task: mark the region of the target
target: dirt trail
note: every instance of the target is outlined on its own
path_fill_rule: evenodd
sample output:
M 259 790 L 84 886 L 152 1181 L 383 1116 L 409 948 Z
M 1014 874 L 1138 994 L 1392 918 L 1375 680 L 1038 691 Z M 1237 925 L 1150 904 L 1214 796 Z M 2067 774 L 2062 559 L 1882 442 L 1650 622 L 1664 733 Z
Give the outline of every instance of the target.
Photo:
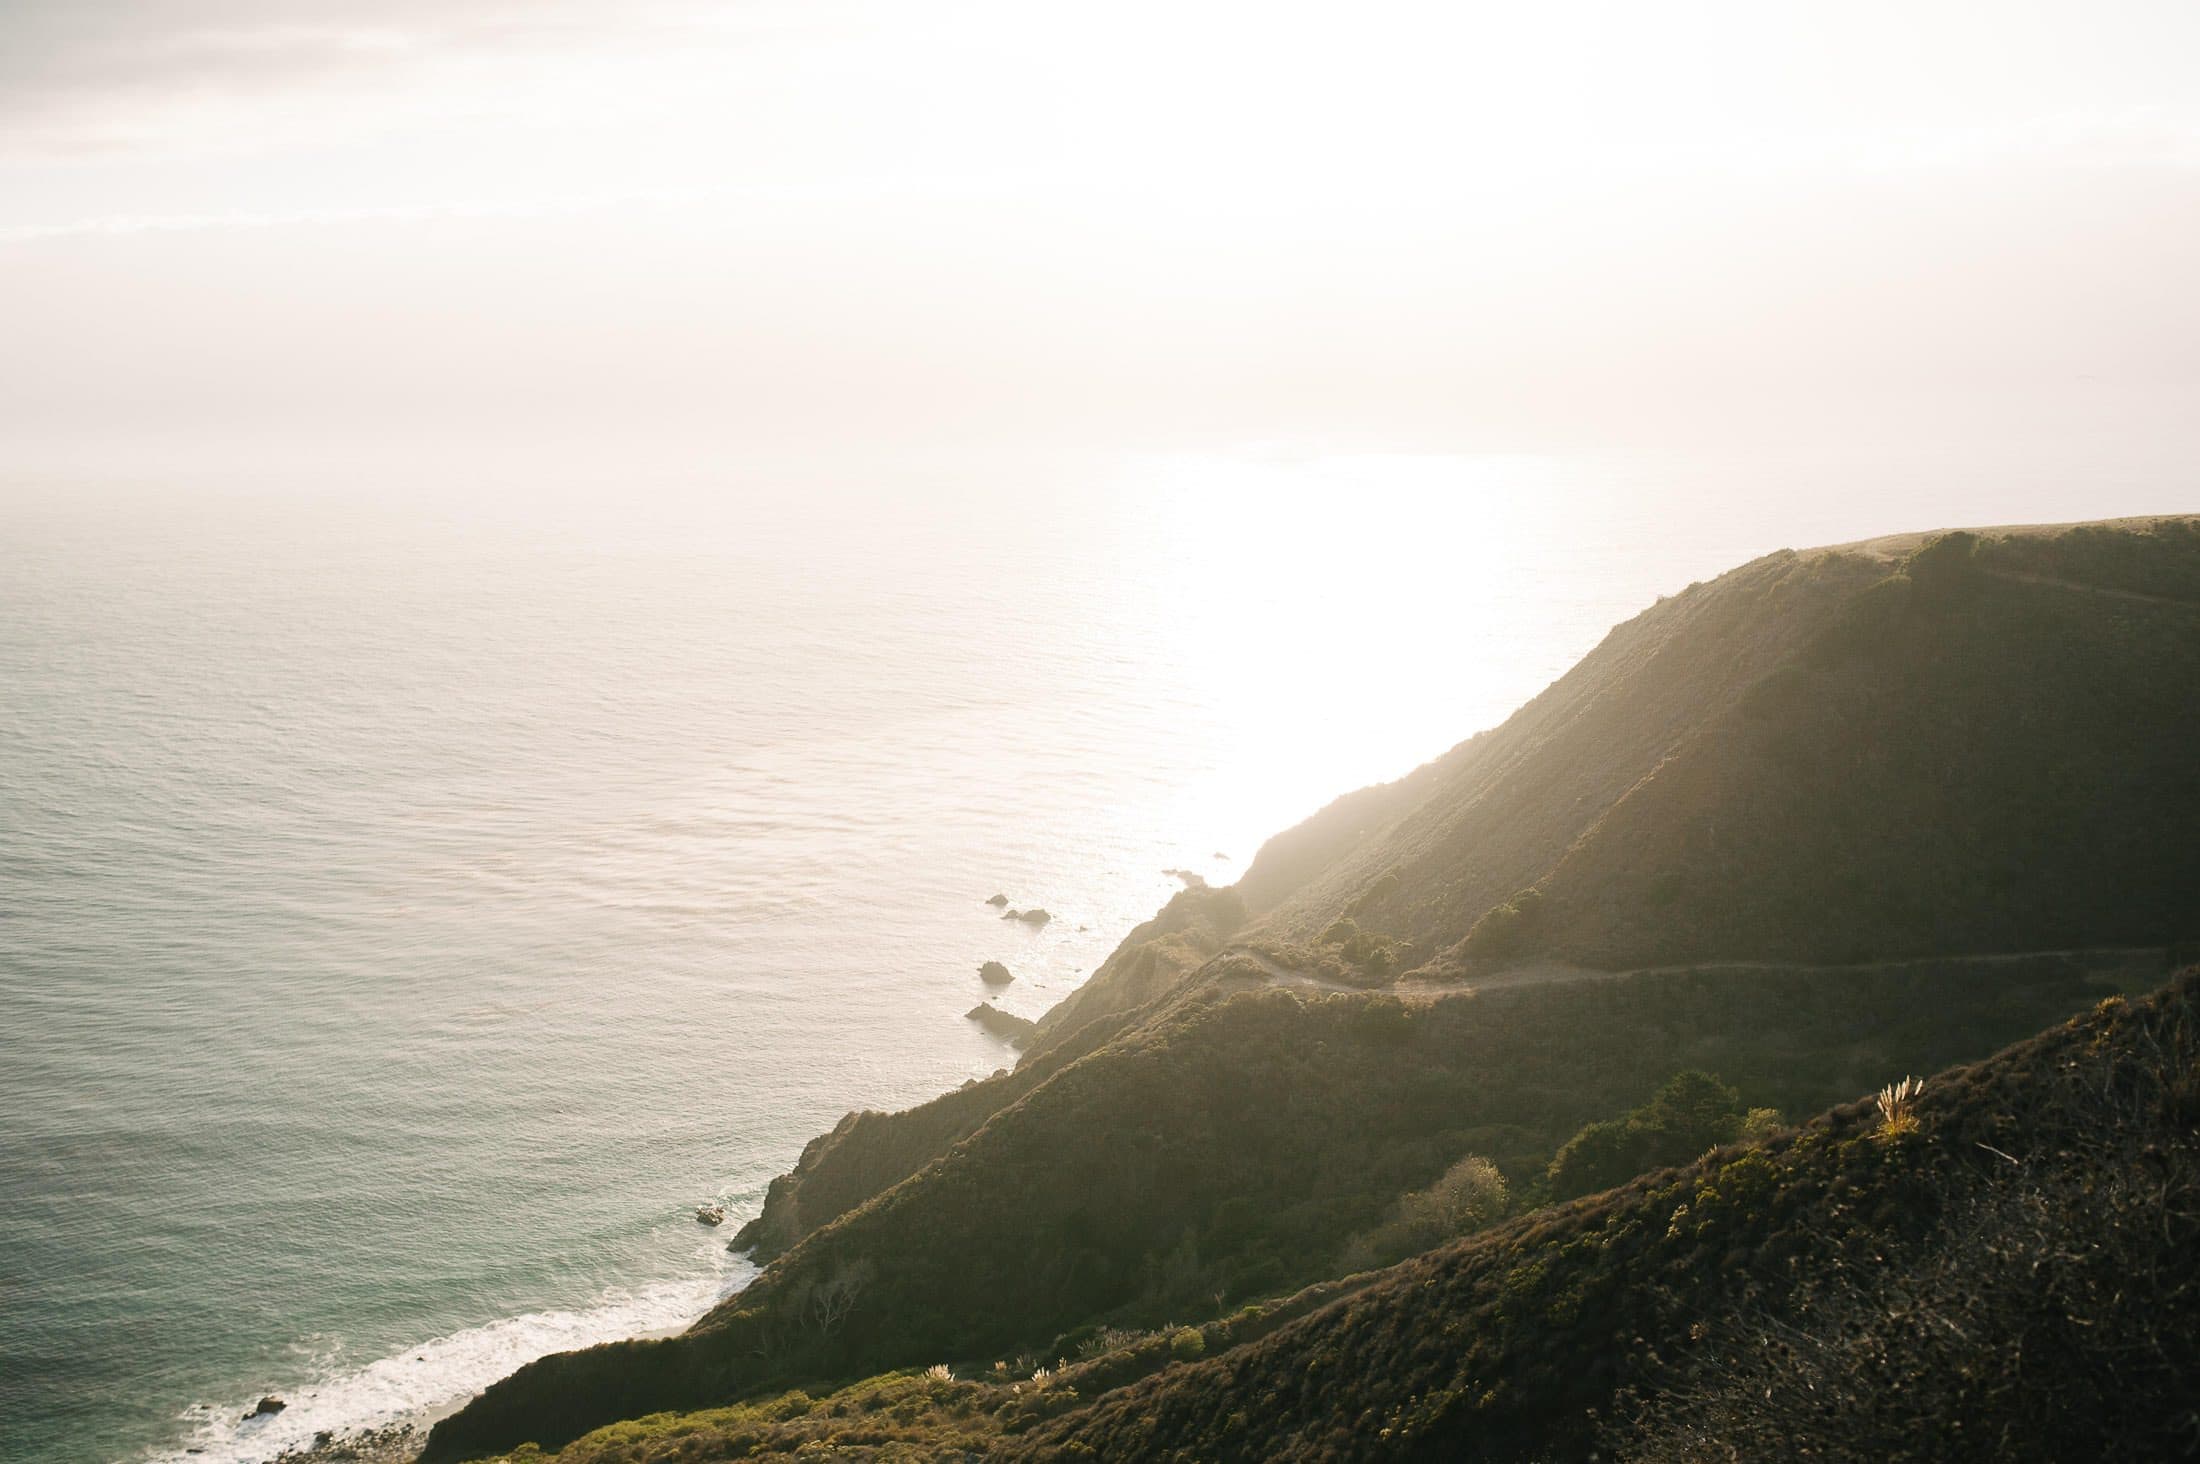
M 2170 606 L 2191 610 L 2200 610 L 2200 603 L 2185 599 L 2101 586 L 2052 576 L 1997 569 L 1986 569 L 1981 572 L 1988 577 L 2009 582 L 2056 588 L 2119 600 Z
M 1376 986 L 1353 985 L 1285 967 L 1260 952 L 1237 947 L 1223 954 L 1247 959 L 1264 973 L 1271 987 L 1341 994 L 1379 992 L 1408 997 L 1447 995 L 1506 987 L 1618 976 L 1633 973 L 1604 971 L 1553 961 L 1532 962 L 1466 980 L 1442 980 L 1412 977 Z
M 1856 973 L 1914 967 L 1985 966 L 2058 958 L 2097 962 L 2108 968 L 2158 962 L 2166 955 L 2163 947 L 2101 947 L 1900 958 L 1867 962 L 1822 964 L 1757 960 L 1711 961 L 1605 970 L 1549 960 L 1531 961 L 1478 976 L 1455 979 L 1410 978 L 1377 988 L 1355 986 L 1287 968 L 1259 952 L 1240 947 L 1224 953 L 1245 958 L 1264 972 L 1271 987 L 1338 993 L 1384 992 L 1403 997 L 1434 997 L 1521 986 L 1637 976 L 1719 971 L 1757 971 L 1769 973 Z

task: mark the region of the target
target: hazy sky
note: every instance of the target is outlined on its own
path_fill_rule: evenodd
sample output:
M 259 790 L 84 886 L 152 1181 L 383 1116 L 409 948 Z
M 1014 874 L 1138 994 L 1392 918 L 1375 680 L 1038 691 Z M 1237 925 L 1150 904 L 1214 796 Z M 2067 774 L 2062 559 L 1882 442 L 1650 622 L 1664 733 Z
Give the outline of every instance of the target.
M 1725 428 L 1812 414 L 2008 415 L 2017 403 L 2091 403 L 2142 431 L 2200 408 L 2200 4 L 2171 3 L 1461 4 L 650 3 L 642 0 L 0 0 L 0 431 L 16 442 L 280 431 L 703 431 L 791 441 L 1051 435 L 1106 443 L 1197 434 L 1415 445 Z

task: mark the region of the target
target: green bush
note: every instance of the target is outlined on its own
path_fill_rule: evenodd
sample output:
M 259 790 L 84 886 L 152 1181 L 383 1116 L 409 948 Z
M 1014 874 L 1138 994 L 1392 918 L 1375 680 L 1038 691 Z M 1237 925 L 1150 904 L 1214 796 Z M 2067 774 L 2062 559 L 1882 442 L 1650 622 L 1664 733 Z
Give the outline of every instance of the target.
M 1777 1129 L 1779 1115 L 1770 1109 L 1745 1110 L 1738 1092 L 1710 1074 L 1691 1069 L 1671 1077 L 1647 1104 L 1621 1117 L 1588 1124 L 1563 1145 L 1547 1170 L 1551 1197 L 1562 1200 L 1611 1188 L 1647 1170 L 1690 1162 L 1710 1148 L 1739 1139 L 1746 1123 Z
M 1527 953 L 1533 946 L 1541 924 L 1543 897 L 1539 889 L 1529 888 L 1519 891 L 1507 902 L 1491 909 L 1478 920 L 1461 943 L 1460 955 L 1472 959 L 1506 959 Z
M 1451 1166 L 1430 1187 L 1403 1195 L 1385 1222 L 1357 1238 L 1346 1249 L 1342 1265 L 1347 1272 L 1368 1270 L 1387 1265 L 1463 1235 L 1474 1233 L 1504 1218 L 1511 1208 L 1511 1192 L 1501 1172 L 1486 1158 L 1470 1155 Z

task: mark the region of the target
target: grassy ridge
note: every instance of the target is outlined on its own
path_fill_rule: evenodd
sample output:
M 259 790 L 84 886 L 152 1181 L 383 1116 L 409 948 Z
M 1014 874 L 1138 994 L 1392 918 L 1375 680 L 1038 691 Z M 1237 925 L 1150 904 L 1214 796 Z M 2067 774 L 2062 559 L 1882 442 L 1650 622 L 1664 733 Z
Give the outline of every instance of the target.
M 1712 717 L 1799 653 L 1838 618 L 1845 605 L 1889 572 L 1885 564 L 1855 553 L 1799 556 L 1783 550 L 1665 600 L 1617 627 L 1586 658 L 1505 722 L 1393 786 L 1364 817 L 1341 820 L 1330 810 L 1270 841 L 1239 883 L 1273 935 L 1308 942 L 1348 910 L 1365 926 L 1432 952 L 1458 941 L 1487 910 L 1542 878 L 1612 808 Z M 1362 810 L 1364 795 L 1352 795 L 1332 810 Z
M 1840 1337 L 1852 1318 L 1821 1315 L 1847 1280 L 1889 1297 L 1936 1271 L 1948 1239 L 1982 1212 L 2031 1196 L 2091 1197 L 2068 1231 L 1992 1232 L 1994 1240 L 2083 1235 L 2093 1246 L 2038 1245 L 1956 1274 L 1952 1291 L 1988 1290 L 2011 1266 L 2027 1279 L 1976 1338 L 1936 1347 L 1936 1315 L 1900 1316 L 1875 1347 L 1821 1349 L 1810 1381 L 1847 1385 L 1777 1418 L 1781 1456 L 1885 1459 L 2169 1457 L 2189 1450 L 2199 1417 L 2187 1383 L 2200 1354 L 2200 1292 L 2188 1270 L 2200 1227 L 2200 971 L 2139 1002 L 2113 1001 L 1975 1066 L 1932 1078 L 1916 1106 L 1916 1131 L 1886 1140 L 1874 1106 L 1854 1102 L 1758 1149 L 1728 1150 L 1399 1266 L 1380 1282 L 1251 1346 L 1159 1374 L 1031 1431 L 995 1457 L 1244 1460 L 1584 1458 L 1599 1442 L 1645 1458 L 1764 1457 L 1690 1451 L 1688 1428 L 1766 1406 L 1733 1386 L 1761 1380 L 1735 1363 L 1787 1335 Z
M 1857 598 L 1798 658 L 1757 684 L 1609 811 L 1543 881 L 1542 928 L 1530 945 L 1603 966 L 1723 959 L 1864 960 L 1930 952 L 2051 949 L 2113 943 L 2160 945 L 2200 938 L 2200 844 L 2188 837 L 2200 792 L 2191 734 L 2200 716 L 2200 601 L 2130 599 L 2092 593 L 2068 579 L 2010 578 L 2012 574 L 2081 573 L 2099 556 L 2068 537 L 1995 541 L 1935 540 L 1901 571 Z M 2200 567 L 2200 536 L 2119 538 L 2129 551 L 2125 577 L 2153 584 L 2187 562 Z
M 1727 971 L 1587 979 L 1404 1004 L 1387 996 L 1214 992 L 1060 1070 L 915 1175 L 798 1243 L 754 1284 L 682 1338 L 569 1354 L 527 1367 L 437 1429 L 435 1451 L 448 1454 L 562 1441 L 623 1416 L 725 1402 L 766 1388 L 941 1361 L 1062 1352 L 1104 1321 L 1139 1326 L 1206 1315 L 1334 1275 L 1347 1242 L 1466 1153 L 1484 1154 L 1529 1183 L 1577 1127 L 1629 1108 L 1680 1067 L 1712 1068 L 1756 1102 L 1804 1113 L 1898 1073 L 1977 1055 L 2097 998 L 2107 986 L 2077 961 L 2046 959 L 1830 973 Z
M 1126 1337 L 1061 1366 L 907 1370 L 840 1388 L 789 1391 L 726 1408 L 638 1417 L 586 1434 L 561 1453 L 562 1464 L 650 1464 L 707 1458 L 1332 1460 L 1723 1459 L 2039 1460 L 2172 1457 L 2186 1451 L 2200 1423 L 2188 1381 L 2200 1353 L 2200 1283 L 2188 1264 L 2200 1227 L 2200 970 L 2137 1002 L 2113 998 L 1978 1065 L 1932 1076 L 1900 1125 L 1868 1101 L 1843 1104 L 1804 1127 L 1515 1222 L 1384 1271 L 1205 1325 Z
M 2189 730 L 2200 717 L 2200 520 L 2166 519 L 2132 525 L 1929 536 L 1892 558 L 1884 545 L 1768 556 L 1644 611 L 1509 721 L 1398 783 L 1356 794 L 1277 839 L 1242 881 L 1270 939 L 1309 945 L 1338 918 L 1469 970 L 1543 954 L 1609 968 L 1736 959 L 1840 962 L 1906 955 L 2200 940 L 2200 854 L 2180 833 L 2200 810 L 2200 761 L 2189 756 Z M 1531 888 L 1539 897 L 1525 920 L 1506 909 Z

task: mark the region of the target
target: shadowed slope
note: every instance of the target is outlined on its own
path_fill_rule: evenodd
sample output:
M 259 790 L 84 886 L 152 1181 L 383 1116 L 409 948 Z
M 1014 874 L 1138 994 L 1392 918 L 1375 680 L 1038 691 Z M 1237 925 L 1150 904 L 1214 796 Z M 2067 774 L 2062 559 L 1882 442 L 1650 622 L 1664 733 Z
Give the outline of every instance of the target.
M 1802 1365 L 1824 1394 L 1779 1417 L 1785 1457 L 1890 1459 L 2168 1457 L 2190 1448 L 2200 1418 L 2185 1381 L 2200 1361 L 2200 1289 L 2188 1267 L 2200 1226 L 2200 971 L 2139 1002 L 2114 1001 L 1984 1062 L 1927 1081 L 1911 1132 L 1885 1138 L 1874 1106 L 1855 1102 L 1757 1150 L 1727 1150 L 1401 1265 L 1373 1285 L 1255 1344 L 1150 1378 L 1040 1427 L 995 1457 L 1504 1460 L 1587 1458 L 1613 1402 L 1638 1389 L 1604 1442 L 1649 1458 L 1724 1458 L 1714 1437 L 1692 1451 L 1684 1431 L 1765 1407 L 1758 1354 L 1782 1338 L 1859 1336 L 1876 1348 L 1818 1347 Z M 1967 1293 L 1976 1335 L 1947 1339 L 1935 1313 L 1897 1311 L 1890 1328 L 1829 1306 L 1853 1287 L 1893 1298 L 1934 1277 L 1938 1298 Z M 1951 1277 L 1945 1259 L 1952 1244 L 1971 1264 Z M 2014 1227 L 1993 1218 L 2005 1210 L 2029 1217 Z M 2064 1219 L 2038 1224 L 2045 1203 Z
M 2105 986 L 2082 965 L 2050 958 L 2022 968 L 1965 964 L 1850 972 L 1669 972 L 1510 988 L 1407 1005 L 1389 997 L 1259 990 L 1187 996 L 1172 1013 L 1063 1068 L 908 1179 L 806 1238 L 684 1337 L 552 1357 L 499 1383 L 434 1433 L 438 1455 L 565 1442 L 586 1429 L 639 1413 L 709 1406 L 774 1386 L 959 1358 L 1055 1354 L 1077 1329 L 1105 1320 L 1144 1326 L 1290 1290 L 1334 1274 L 1346 1242 L 1466 1153 L 1489 1155 L 1524 1180 L 1582 1123 L 1625 1109 L 1680 1067 L 1712 1066 L 1757 1102 L 1805 1112 L 1901 1070 L 1934 1068 L 2010 1040 L 2098 997 Z
M 1937 1074 L 1901 1109 L 1853 1102 L 1749 1149 L 1728 1149 L 1403 1263 L 1197 1327 L 1120 1335 L 1051 1370 L 904 1371 L 816 1395 L 796 1390 L 705 1412 L 656 1414 L 591 1432 L 562 1453 L 563 1464 L 658 1464 L 706 1458 L 993 1459 L 1626 1459 L 1641 1464 L 1762 1458 L 1985 1461 L 2171 1457 L 2188 1451 L 2200 1421 L 2187 1381 L 2200 1357 L 2200 1286 L 2188 1258 L 2200 1231 L 2200 971 L 2136 1003 L 2114 998 L 1977 1066 Z

